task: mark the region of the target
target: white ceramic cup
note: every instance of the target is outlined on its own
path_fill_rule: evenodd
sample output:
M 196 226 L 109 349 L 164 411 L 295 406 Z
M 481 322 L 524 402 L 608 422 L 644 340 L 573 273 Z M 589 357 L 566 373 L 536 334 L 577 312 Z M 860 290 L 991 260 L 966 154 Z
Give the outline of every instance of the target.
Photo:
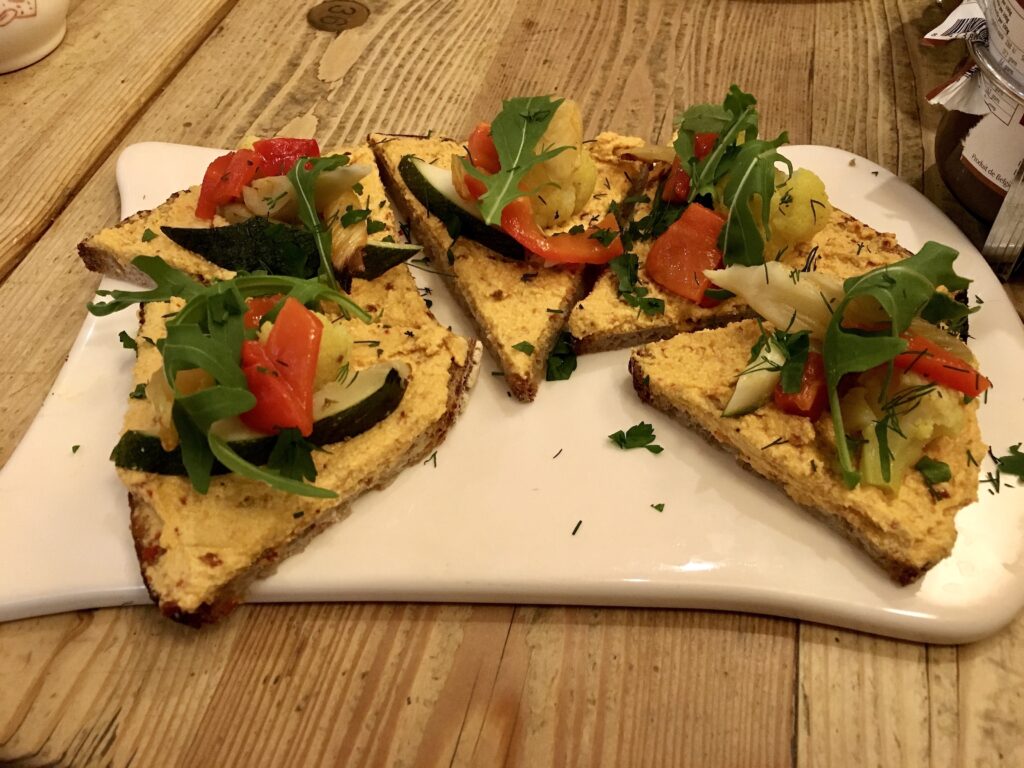
M 68 0 L 0 0 L 0 73 L 7 73 L 33 64 L 52 52 L 64 38 L 67 25 Z

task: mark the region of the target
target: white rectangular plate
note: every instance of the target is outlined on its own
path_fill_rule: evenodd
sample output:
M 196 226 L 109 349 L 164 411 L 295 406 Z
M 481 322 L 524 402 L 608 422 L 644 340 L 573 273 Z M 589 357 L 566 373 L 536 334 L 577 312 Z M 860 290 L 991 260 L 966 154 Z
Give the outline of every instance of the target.
M 1024 605 L 1024 565 L 1021 552 L 1024 488 L 987 493 L 957 516 L 958 540 L 953 554 L 913 586 L 899 588 L 862 553 L 796 507 L 776 487 L 740 469 L 730 457 L 637 400 L 626 369 L 628 351 L 583 356 L 571 381 L 544 384 L 535 404 L 512 401 L 489 356 L 463 416 L 432 460 L 404 472 L 392 486 L 358 500 L 352 514 L 254 588 L 249 599 L 262 602 L 378 600 L 462 601 L 710 608 L 776 614 L 924 641 L 956 644 L 986 636 L 1006 624 Z M 120 430 L 134 356 L 118 343 L 119 330 L 136 331 L 136 314 L 130 310 L 110 317 L 87 319 L 50 396 L 0 477 L 0 621 L 79 608 L 148 603 L 129 536 L 127 497 L 107 458 Z M 999 452 L 1024 438 L 1021 374 L 1024 370 L 1024 329 L 995 277 L 963 234 L 918 192 L 870 161 L 832 147 L 792 146 L 786 155 L 823 176 L 834 203 L 878 229 L 893 232 L 912 251 L 931 238 L 961 250 L 958 270 L 975 280 L 970 294 L 984 297 L 984 309 L 972 318 L 973 347 L 995 387 L 981 413 L 983 436 Z M 126 148 L 117 165 L 123 215 L 155 206 L 175 191 L 196 182 L 218 150 L 146 142 Z M 436 276 L 416 270 L 440 321 L 472 336 L 472 327 Z M 606 436 L 643 420 L 654 423 L 663 454 L 618 450 Z

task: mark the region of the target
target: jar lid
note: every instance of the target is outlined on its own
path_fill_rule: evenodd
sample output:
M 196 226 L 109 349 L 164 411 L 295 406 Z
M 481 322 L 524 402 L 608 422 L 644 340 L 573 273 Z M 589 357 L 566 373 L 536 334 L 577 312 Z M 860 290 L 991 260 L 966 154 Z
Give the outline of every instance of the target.
M 1015 73 L 996 59 L 986 44 L 968 39 L 967 46 L 972 58 L 977 65 L 982 74 L 982 79 L 986 85 L 992 85 L 1024 106 L 1024 85 L 1015 77 Z

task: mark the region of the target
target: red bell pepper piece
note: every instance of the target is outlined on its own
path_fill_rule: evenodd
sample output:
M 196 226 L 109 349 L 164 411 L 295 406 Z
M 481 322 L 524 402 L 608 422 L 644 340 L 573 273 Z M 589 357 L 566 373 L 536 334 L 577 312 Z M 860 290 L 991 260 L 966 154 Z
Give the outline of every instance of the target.
M 695 303 L 701 303 L 711 282 L 703 273 L 705 269 L 715 269 L 722 263 L 722 254 L 716 245 L 725 220 L 720 215 L 694 202 L 688 206 L 681 215 L 653 244 L 645 263 L 645 269 L 650 278 L 666 289 Z
M 801 380 L 801 387 L 798 392 L 790 394 L 783 392 L 780 381 L 773 391 L 773 401 L 778 408 L 786 413 L 804 416 L 814 421 L 821 415 L 828 400 L 823 357 L 819 352 L 809 351 Z
M 243 188 L 256 178 L 260 168 L 261 159 L 253 150 L 243 149 L 221 156 L 212 162 L 205 173 L 196 210 L 196 217 L 204 219 L 212 219 L 219 206 L 240 199 Z
M 568 264 L 605 264 L 623 253 L 622 239 L 618 236 L 619 227 L 614 215 L 608 214 L 593 228 L 581 233 L 546 235 L 537 224 L 529 199 L 523 196 L 506 205 L 502 212 L 501 225 L 503 230 L 521 244 L 525 249 L 549 262 Z M 607 247 L 593 236 L 598 230 L 611 230 L 617 234 Z
M 983 376 L 969 364 L 931 341 L 915 335 L 906 334 L 902 337 L 908 342 L 907 350 L 896 357 L 894 361 L 895 367 L 906 372 L 912 371 L 937 384 L 945 386 L 960 392 L 970 397 L 976 397 L 992 386 L 990 380 Z
M 669 174 L 662 189 L 661 198 L 665 203 L 682 204 L 686 202 L 691 190 L 691 179 L 686 170 L 682 169 L 680 159 L 677 155 L 673 160 Z M 696 133 L 694 144 L 694 156 L 699 160 L 703 159 L 712 150 L 718 135 L 714 133 Z
M 256 431 L 271 434 L 285 428 L 297 428 L 303 436 L 308 436 L 312 430 L 312 399 L 317 360 L 323 328 L 319 319 L 294 298 L 288 298 L 278 314 L 265 345 L 249 340 L 243 342 L 241 364 L 250 390 L 257 399 L 256 406 L 241 416 L 242 422 Z
M 312 139 L 275 138 L 255 141 L 252 148 L 260 157 L 262 161 L 258 178 L 269 176 L 286 175 L 300 157 L 320 157 L 320 149 L 317 142 Z

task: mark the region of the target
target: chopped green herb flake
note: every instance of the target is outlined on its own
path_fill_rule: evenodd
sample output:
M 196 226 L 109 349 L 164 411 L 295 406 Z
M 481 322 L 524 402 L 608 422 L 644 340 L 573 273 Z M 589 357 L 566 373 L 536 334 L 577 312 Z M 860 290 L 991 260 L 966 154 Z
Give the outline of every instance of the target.
M 644 448 L 656 455 L 664 450 L 660 445 L 654 444 L 655 436 L 653 425 L 644 422 L 640 423 L 629 428 L 624 432 L 620 430 L 608 436 L 610 440 L 623 450 L 639 448 Z
M 157 234 L 150 229 L 146 228 L 143 233 L 141 237 L 142 242 L 149 242 L 156 238 Z
M 546 381 L 557 381 L 568 380 L 576 369 L 577 365 L 577 358 L 572 345 L 572 335 L 563 331 L 560 335 L 547 360 Z
M 80 449 L 80 445 L 76 444 L 71 447 L 71 450 L 72 454 L 76 454 L 79 450 Z
M 122 347 L 126 349 L 137 350 L 137 343 L 134 338 L 129 335 L 126 331 L 123 330 L 119 332 L 118 337 L 122 345 Z
M 995 459 L 1001 472 L 1014 475 L 1020 479 L 1024 479 L 1024 453 L 1021 452 L 1021 444 L 1019 443 L 1010 447 L 1007 455 Z
M 663 512 L 665 507 L 665 503 L 658 503 L 654 504 L 649 505 L 654 509 L 659 512 Z
M 534 353 L 535 349 L 534 345 L 525 340 L 512 345 L 512 348 L 527 355 L 531 355 Z
M 144 383 L 138 383 L 129 396 L 132 399 L 145 399 L 146 395 L 147 385 Z
M 913 467 L 920 472 L 928 486 L 950 481 L 952 474 L 949 465 L 944 462 L 933 459 L 927 456 L 923 456 Z

